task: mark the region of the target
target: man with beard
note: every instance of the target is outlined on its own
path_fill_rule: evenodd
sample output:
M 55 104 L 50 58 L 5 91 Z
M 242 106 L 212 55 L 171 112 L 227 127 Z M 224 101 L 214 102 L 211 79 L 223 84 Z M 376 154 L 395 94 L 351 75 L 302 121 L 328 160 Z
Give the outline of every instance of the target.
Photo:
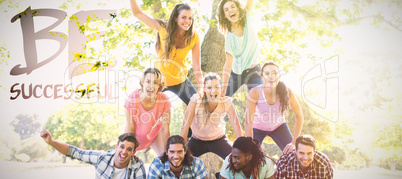
M 234 179 L 232 178 L 241 179 L 251 178 L 254 179 L 275 179 L 274 171 L 274 163 L 271 158 L 264 153 L 260 148 L 259 141 L 255 140 L 250 137 L 240 137 L 233 143 L 232 153 L 228 156 L 226 158 L 222 166 L 220 173 L 220 178 L 225 179 Z
M 169 178 L 192 179 L 202 179 L 207 178 L 208 174 L 205 169 L 204 165 L 200 159 L 196 157 L 193 157 L 186 146 L 184 138 L 178 135 L 174 135 L 168 138 L 165 151 L 160 157 L 156 157 L 150 165 L 147 179 L 162 178 Z
M 74 146 L 69 145 L 65 143 L 62 143 L 53 139 L 49 131 L 43 130 L 40 134 L 44 141 L 51 146 L 64 155 L 73 159 L 77 159 L 92 165 L 96 168 L 96 178 L 99 179 L 117 179 L 146 178 L 146 174 L 143 162 L 134 155 L 136 149 L 139 145 L 138 141 L 133 133 L 127 133 L 123 134 L 118 137 L 118 142 L 114 149 L 108 151 L 82 150 Z
M 282 155 L 279 159 L 277 163 L 276 178 L 283 179 L 283 178 L 292 179 L 300 178 L 313 179 L 333 179 L 333 170 L 330 161 L 327 156 L 323 153 L 315 150 L 316 146 L 316 141 L 312 136 L 308 135 L 302 135 L 297 138 L 295 143 L 296 147 L 296 151 L 293 152 L 286 155 Z

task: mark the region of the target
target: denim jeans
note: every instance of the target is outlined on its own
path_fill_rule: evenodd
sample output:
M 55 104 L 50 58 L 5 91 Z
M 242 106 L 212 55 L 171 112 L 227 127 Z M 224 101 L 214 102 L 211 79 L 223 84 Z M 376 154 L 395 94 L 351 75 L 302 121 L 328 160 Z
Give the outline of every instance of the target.
M 287 123 L 284 123 L 274 130 L 272 131 L 265 131 L 253 128 L 253 138 L 257 140 L 262 144 L 263 139 L 267 136 L 267 135 L 271 137 L 281 150 L 282 152 L 286 145 L 292 142 L 293 138 L 289 130 Z
M 167 91 L 168 90 L 172 92 L 178 96 L 187 106 L 189 102 L 192 96 L 192 95 L 196 93 L 196 90 L 192 84 L 187 78 L 185 81 L 179 84 L 173 86 L 169 86 L 163 91 Z
M 187 145 L 189 149 L 194 156 L 198 157 L 208 152 L 212 152 L 224 159 L 232 152 L 232 147 L 229 143 L 229 141 L 225 134 L 224 136 L 218 139 L 209 141 L 202 140 L 196 139 L 193 137 L 188 141 Z
M 261 67 L 259 64 L 254 67 L 253 68 L 244 70 L 241 75 L 235 74 L 232 70 L 231 74 L 226 92 L 226 96 L 233 96 L 242 85 L 245 84 L 247 85 L 248 91 L 252 88 L 261 84 L 263 84 L 263 82 L 260 75 L 259 75 L 261 71 Z
M 168 86 L 163 92 L 168 90 L 172 92 L 178 96 L 187 106 L 190 101 L 191 97 L 197 92 L 191 82 L 187 79 L 185 81 L 177 85 L 172 86 Z M 189 138 L 192 134 L 192 131 L 189 127 L 188 136 Z

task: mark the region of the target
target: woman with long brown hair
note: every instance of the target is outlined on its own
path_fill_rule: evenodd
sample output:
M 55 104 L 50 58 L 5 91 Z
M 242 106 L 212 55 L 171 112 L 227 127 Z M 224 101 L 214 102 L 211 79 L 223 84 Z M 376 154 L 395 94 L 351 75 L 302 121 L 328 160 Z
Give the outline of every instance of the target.
M 137 3 L 136 0 L 130 0 L 133 14 L 136 17 L 147 26 L 159 32 L 157 34 L 156 50 L 160 59 L 155 62 L 155 67 L 161 71 L 166 80 L 167 90 L 171 91 L 177 95 L 184 103 L 188 104 L 192 95 L 197 92 L 191 82 L 187 78 L 187 67 L 185 64 L 185 59 L 190 50 L 192 51 L 192 63 L 197 84 L 203 84 L 201 79 L 203 79 L 200 65 L 200 42 L 198 34 L 194 31 L 193 14 L 191 7 L 185 3 L 176 4 L 167 22 L 157 19 L 151 17 L 142 12 Z M 202 87 L 199 85 L 199 90 Z
M 225 33 L 225 44 L 226 60 L 223 69 L 222 77 L 224 94 L 228 96 L 233 96 L 240 87 L 244 84 L 247 84 L 248 90 L 263 83 L 258 74 L 260 70 L 259 53 L 259 42 L 256 27 L 255 29 L 256 24 L 255 19 L 251 16 L 253 0 L 247 0 L 245 7 L 242 7 L 238 0 L 222 0 L 219 5 L 218 10 L 219 29 Z
M 280 76 L 279 66 L 273 62 L 268 62 L 263 65 L 261 72 L 261 76 L 264 83 L 250 90 L 247 102 L 246 117 L 245 128 L 246 136 L 252 137 L 257 140 L 262 144 L 263 139 L 268 135 L 272 138 L 284 154 L 287 154 L 291 152 L 295 149 L 295 139 L 300 135 L 304 119 L 301 107 L 295 95 L 280 79 L 281 75 Z M 294 139 L 290 132 L 284 116 L 285 113 L 290 106 L 296 117 L 296 122 L 294 132 Z
M 194 94 L 186 110 L 184 120 L 180 134 L 187 142 L 187 132 L 190 125 L 193 132 L 191 138 L 187 144 L 192 154 L 197 157 L 208 152 L 212 152 L 218 155 L 223 159 L 231 153 L 231 147 L 225 133 L 226 125 L 224 118 L 227 115 L 236 137 L 237 138 L 243 135 L 238 118 L 236 114 L 235 109 L 229 97 L 221 97 L 220 94 L 222 90 L 220 77 L 214 73 L 208 73 L 205 77 L 203 95 Z

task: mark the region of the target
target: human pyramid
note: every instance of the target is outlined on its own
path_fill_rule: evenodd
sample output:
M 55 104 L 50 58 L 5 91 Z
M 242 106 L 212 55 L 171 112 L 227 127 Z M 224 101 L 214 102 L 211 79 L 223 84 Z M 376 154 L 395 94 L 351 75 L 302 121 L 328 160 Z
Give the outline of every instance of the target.
M 301 107 L 294 93 L 280 79 L 279 66 L 273 62 L 268 62 L 260 66 L 259 55 L 259 44 L 252 13 L 253 0 L 247 0 L 244 8 L 237 0 L 221 0 L 217 12 L 220 30 L 225 33 L 225 45 L 226 59 L 222 72 L 222 78 L 215 73 L 209 73 L 203 76 L 200 65 L 200 39 L 194 29 L 192 9 L 187 3 L 176 4 L 167 22 L 153 18 L 143 13 L 135 0 L 130 0 L 133 15 L 147 26 L 157 31 L 156 51 L 160 60 L 155 62 L 155 68 L 149 68 L 144 71 L 140 83 L 141 88 L 133 91 L 129 96 L 125 104 L 127 121 L 125 131 L 119 138 L 115 149 L 107 151 L 88 151 L 53 140 L 50 133 L 45 130 L 41 132 L 41 137 L 50 145 L 64 155 L 95 165 L 97 178 L 209 178 L 202 161 L 198 157 L 208 152 L 213 152 L 224 160 L 221 170 L 216 176 L 222 178 L 333 178 L 333 172 L 329 159 L 325 154 L 315 150 L 315 139 L 308 135 L 300 135 L 304 118 Z M 180 135 L 170 135 L 169 128 L 171 103 L 163 91 L 170 91 L 177 95 L 187 106 Z M 248 89 L 246 117 L 244 134 L 230 97 L 245 83 Z M 260 146 L 266 136 L 270 136 L 284 153 L 276 162 L 262 151 Z M 135 156 L 135 152 L 150 147 L 159 155 L 151 163 L 147 174 L 142 161 Z M 187 77 L 187 67 L 184 62 L 190 50 L 192 51 L 192 64 L 198 88 L 197 92 Z M 295 114 L 296 122 L 293 138 L 283 115 L 290 107 Z M 225 133 L 225 116 L 227 116 L 235 134 L 236 139 L 232 145 Z

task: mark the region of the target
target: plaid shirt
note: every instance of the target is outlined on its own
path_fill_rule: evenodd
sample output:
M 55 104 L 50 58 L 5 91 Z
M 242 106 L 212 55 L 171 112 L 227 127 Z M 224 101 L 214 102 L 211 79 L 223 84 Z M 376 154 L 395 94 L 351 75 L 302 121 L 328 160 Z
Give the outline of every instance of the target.
M 300 178 L 311 179 L 333 179 L 333 170 L 331 166 L 330 160 L 328 158 L 324 153 L 317 151 L 316 152 L 308 172 L 302 173 L 295 151 L 291 153 L 286 155 L 282 155 L 279 159 L 277 163 L 277 168 L 275 174 L 277 179 L 281 179 L 285 178 L 290 179 L 296 179 Z
M 74 146 L 70 146 L 67 156 L 73 159 L 77 159 L 79 160 L 95 166 L 96 172 L 96 179 L 111 179 L 113 175 L 115 169 L 114 164 L 115 150 L 110 150 L 106 152 L 104 151 L 86 150 L 82 150 Z M 139 159 L 132 157 L 127 167 L 125 172 L 124 179 L 130 179 L 137 178 L 144 179 L 146 178 L 146 174 L 143 162 Z
M 164 179 L 175 179 L 177 178 L 171 170 L 170 171 L 169 160 L 164 163 L 161 162 L 160 157 L 156 157 L 151 164 L 149 168 L 148 175 L 147 179 L 153 179 L 157 178 Z M 200 159 L 196 157 L 194 157 L 194 159 L 191 165 L 192 166 L 188 166 L 184 165 L 182 171 L 180 175 L 180 179 L 202 179 L 207 178 L 208 174 L 205 169 L 204 165 Z

